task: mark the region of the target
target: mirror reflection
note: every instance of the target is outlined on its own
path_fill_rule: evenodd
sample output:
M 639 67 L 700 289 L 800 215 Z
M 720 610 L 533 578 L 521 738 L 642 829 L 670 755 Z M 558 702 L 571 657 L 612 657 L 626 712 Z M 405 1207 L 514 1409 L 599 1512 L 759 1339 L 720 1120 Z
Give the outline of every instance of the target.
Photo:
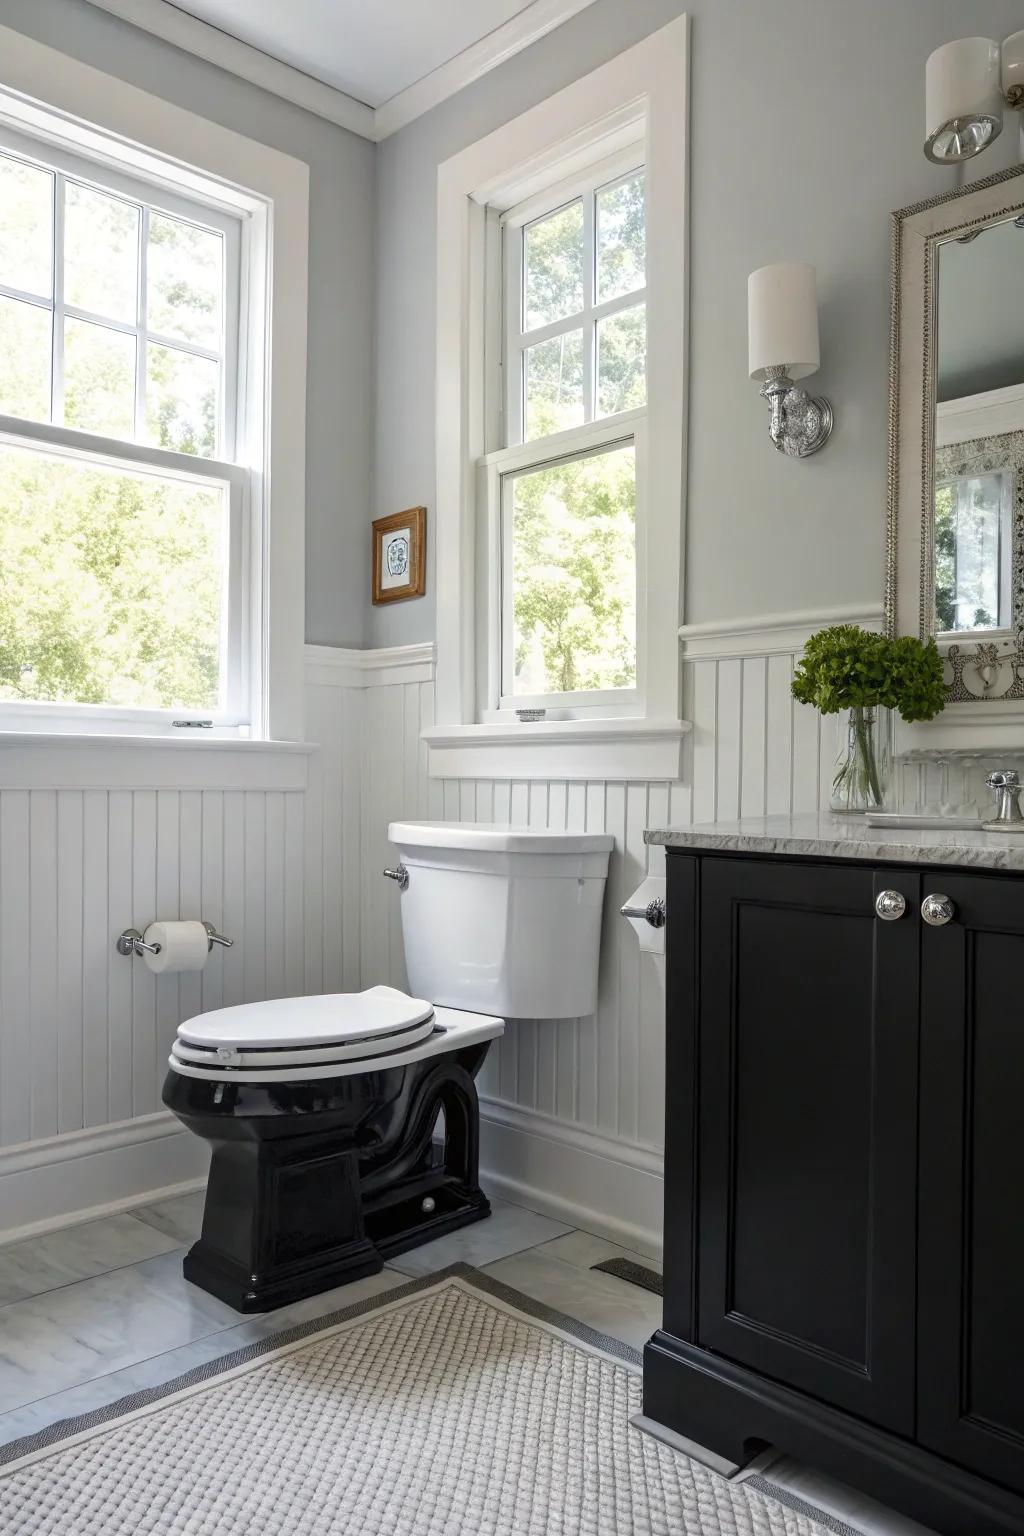
M 935 629 L 941 633 L 1011 633 L 1015 627 L 1013 607 L 1015 529 L 1013 525 L 1014 489 L 1024 471 L 1024 217 L 994 223 L 967 237 L 943 241 L 938 250 L 934 491 L 934 559 Z

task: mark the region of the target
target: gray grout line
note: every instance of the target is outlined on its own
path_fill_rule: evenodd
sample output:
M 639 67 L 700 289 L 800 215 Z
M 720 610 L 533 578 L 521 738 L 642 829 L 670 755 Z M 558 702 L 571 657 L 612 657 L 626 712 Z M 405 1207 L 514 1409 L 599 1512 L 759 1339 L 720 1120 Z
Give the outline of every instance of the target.
M 100 1269 L 91 1274 L 78 1276 L 43 1288 L 5 1302 L 0 1302 L 0 1313 L 10 1307 L 51 1295 L 74 1286 L 88 1283 L 125 1270 L 139 1267 L 143 1264 L 171 1254 L 180 1249 L 184 1251 L 190 1245 L 176 1241 L 174 1247 L 134 1260 Z M 24 1239 L 28 1243 L 35 1239 Z M 170 1234 L 160 1233 L 159 1235 L 168 1236 Z M 92 1223 L 82 1223 L 83 1227 Z M 148 1230 L 159 1231 L 152 1227 Z

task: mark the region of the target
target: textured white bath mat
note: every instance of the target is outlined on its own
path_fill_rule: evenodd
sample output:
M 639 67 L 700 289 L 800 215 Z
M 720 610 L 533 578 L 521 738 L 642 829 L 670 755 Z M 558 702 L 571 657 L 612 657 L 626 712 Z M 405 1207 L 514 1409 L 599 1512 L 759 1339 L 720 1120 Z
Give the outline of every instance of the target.
M 767 1485 L 730 1482 L 630 1425 L 641 1404 L 641 1377 L 636 1352 L 581 1327 L 461 1265 L 225 1357 L 169 1383 L 0 1450 L 0 1527 L 6 1536 L 500 1536 L 818 1536 L 847 1528 Z

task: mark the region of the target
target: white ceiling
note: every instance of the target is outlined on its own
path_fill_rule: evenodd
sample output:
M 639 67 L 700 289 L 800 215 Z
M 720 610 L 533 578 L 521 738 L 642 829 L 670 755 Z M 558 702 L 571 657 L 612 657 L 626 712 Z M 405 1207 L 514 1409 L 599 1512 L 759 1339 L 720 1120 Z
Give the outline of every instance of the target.
M 532 0 L 170 0 L 177 8 L 375 108 L 530 7 Z

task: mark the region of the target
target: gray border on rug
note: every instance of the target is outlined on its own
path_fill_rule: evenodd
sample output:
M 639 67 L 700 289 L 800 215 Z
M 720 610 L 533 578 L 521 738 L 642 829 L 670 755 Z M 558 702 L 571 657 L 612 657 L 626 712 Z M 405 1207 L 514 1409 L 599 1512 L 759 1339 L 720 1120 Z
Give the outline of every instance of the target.
M 430 1274 L 380 1292 L 362 1301 L 296 1325 L 210 1361 L 154 1387 L 139 1390 L 85 1414 L 58 1421 L 29 1436 L 0 1445 L 0 1467 L 135 1412 L 182 1391 L 342 1323 L 367 1315 L 385 1305 L 417 1295 L 444 1280 L 457 1278 L 528 1315 L 635 1367 L 642 1367 L 642 1352 L 509 1286 L 461 1261 Z M 811 1518 L 836 1536 L 862 1536 L 859 1532 L 782 1487 L 756 1475 L 735 1484 L 739 1487 L 750 1487 L 790 1509 Z

